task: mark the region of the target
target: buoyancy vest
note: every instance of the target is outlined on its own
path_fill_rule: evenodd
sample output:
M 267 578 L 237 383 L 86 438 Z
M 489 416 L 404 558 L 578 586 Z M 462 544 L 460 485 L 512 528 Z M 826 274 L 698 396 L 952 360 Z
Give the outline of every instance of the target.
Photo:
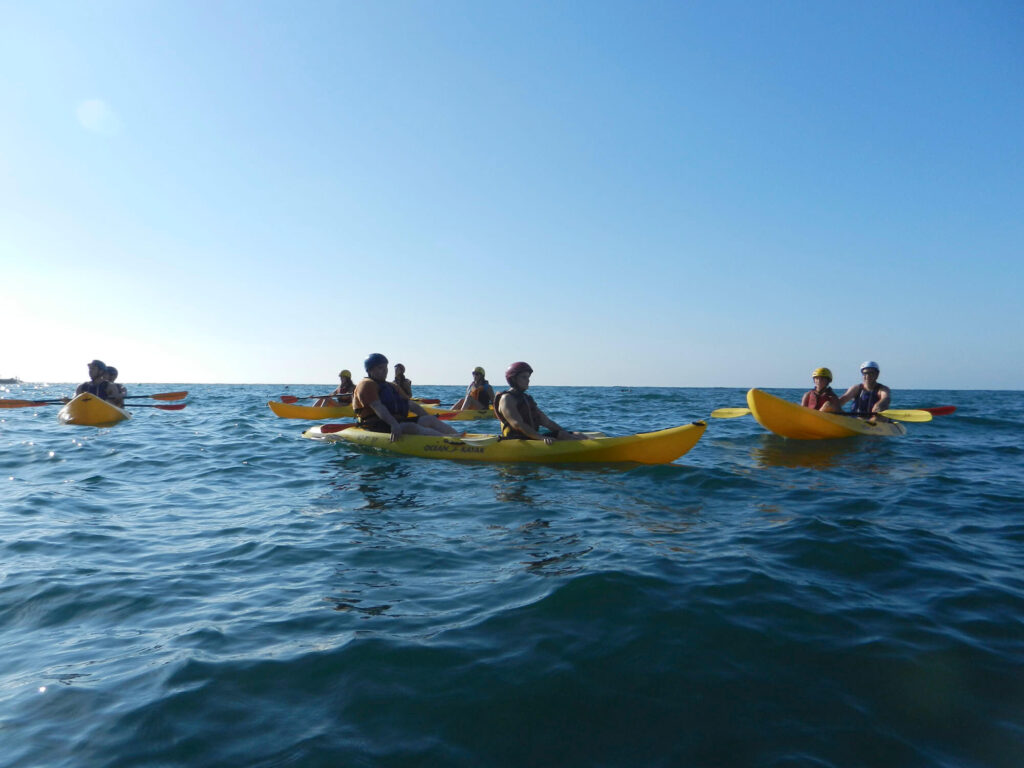
M 368 379 L 376 385 L 378 398 L 387 411 L 399 419 L 406 417 L 409 411 L 409 405 L 408 400 L 402 397 L 395 386 L 387 382 L 379 382 Z M 356 414 L 360 421 L 379 419 L 369 403 L 364 403 L 360 400 L 359 404 L 356 408 Z
M 485 379 L 483 383 L 479 388 L 471 384 L 467 394 L 478 401 L 482 407 L 487 408 L 491 403 L 491 395 L 492 389 Z
M 109 391 L 108 382 L 104 381 L 89 381 L 80 386 L 80 394 L 90 394 L 105 400 L 109 400 L 108 393 Z
M 881 396 L 881 387 L 877 384 L 874 390 L 868 390 L 862 385 L 858 385 L 859 389 L 852 406 L 851 415 L 871 415 L 873 406 L 877 403 Z
M 525 392 L 510 389 L 497 394 L 494 401 L 494 412 L 501 425 L 502 437 L 516 439 L 533 439 L 528 435 L 513 428 L 500 411 L 500 401 L 505 397 L 510 397 L 523 421 L 531 428 L 536 431 L 540 423 L 540 411 L 532 397 Z
M 808 407 L 819 411 L 824 404 L 838 400 L 838 396 L 834 392 L 831 387 L 827 387 L 824 391 L 820 393 L 815 390 L 811 390 L 808 394 Z

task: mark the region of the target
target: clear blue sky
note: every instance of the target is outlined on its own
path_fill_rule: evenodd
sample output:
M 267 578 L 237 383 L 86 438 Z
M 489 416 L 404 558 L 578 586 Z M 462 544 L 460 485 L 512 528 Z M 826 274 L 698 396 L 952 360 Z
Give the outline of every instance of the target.
M 839 387 L 854 383 L 863 358 L 880 360 L 884 382 L 899 388 L 1024 388 L 1024 257 L 1024 5 L 1018 2 L 304 2 L 29 2 L 0 0 L 0 374 L 36 381 L 81 381 L 92 357 L 118 365 L 123 382 L 333 383 L 341 366 L 357 371 L 371 350 L 405 363 L 414 383 L 461 384 L 479 363 L 496 383 L 512 360 L 531 361 L 537 385 L 809 386 L 812 367 L 831 366 Z

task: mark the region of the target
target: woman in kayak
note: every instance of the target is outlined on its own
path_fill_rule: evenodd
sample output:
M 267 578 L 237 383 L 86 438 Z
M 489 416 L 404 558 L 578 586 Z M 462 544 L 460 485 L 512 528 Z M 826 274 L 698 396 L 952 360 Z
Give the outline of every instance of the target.
M 890 388 L 878 382 L 880 370 L 878 362 L 868 360 L 861 364 L 862 383 L 852 386 L 837 400 L 840 406 L 852 400 L 854 404 L 849 415 L 875 417 L 878 412 L 885 410 L 890 406 L 891 394 Z
M 812 371 L 812 379 L 815 387 L 803 395 L 801 405 L 810 408 L 817 410 L 836 413 L 840 412 L 839 398 L 831 388 L 832 374 L 829 368 L 821 367 Z
M 122 385 L 115 382 L 119 374 L 117 367 L 111 366 L 107 366 L 105 375 L 111 389 L 107 389 L 111 396 L 108 398 L 111 403 L 119 407 L 124 408 L 124 400 L 127 395 L 127 389 Z M 116 391 L 117 395 L 112 394 Z
M 412 399 L 412 382 L 405 375 L 405 366 L 399 362 L 394 368 L 395 377 L 393 383 L 396 386 L 403 397 Z
M 314 407 L 334 406 L 351 404 L 352 399 L 352 394 L 355 389 L 355 385 L 351 377 L 351 372 L 345 368 L 339 374 L 340 383 L 329 397 L 320 398 L 314 403 Z
M 516 362 L 509 365 L 505 372 L 506 380 L 511 388 L 498 394 L 494 403 L 495 414 L 501 424 L 502 437 L 509 439 L 522 439 L 543 440 L 548 446 L 556 440 L 585 439 L 585 435 L 567 430 L 561 427 L 540 410 L 531 396 L 526 393 L 533 370 L 526 362 Z M 549 434 L 541 434 L 537 429 L 542 426 L 550 430 Z
M 486 409 L 494 402 L 495 396 L 493 388 L 485 378 L 485 368 L 478 366 L 472 371 L 472 381 L 467 387 L 464 397 L 454 404 L 451 410 L 481 410 Z
M 426 435 L 433 436 L 458 434 L 451 426 L 428 414 L 419 403 L 407 399 L 394 384 L 387 382 L 388 359 L 380 353 L 372 353 L 364 363 L 367 376 L 356 385 L 352 400 L 352 404 L 361 428 L 376 432 L 391 432 L 390 441 L 395 442 L 404 434 Z M 410 409 L 415 416 L 408 416 Z

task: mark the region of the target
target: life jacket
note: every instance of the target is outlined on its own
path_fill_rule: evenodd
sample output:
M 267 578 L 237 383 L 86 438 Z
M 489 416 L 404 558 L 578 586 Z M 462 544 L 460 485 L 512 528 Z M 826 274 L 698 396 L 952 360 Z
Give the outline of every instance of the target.
M 518 439 L 533 439 L 528 435 L 513 428 L 500 411 L 499 406 L 501 400 L 505 397 L 510 397 L 523 421 L 529 426 L 536 431 L 540 423 L 540 411 L 532 397 L 525 392 L 509 389 L 496 395 L 494 401 L 494 411 L 496 416 L 501 424 L 501 433 L 503 438 Z
M 838 397 L 829 385 L 825 391 L 820 393 L 815 390 L 811 390 L 808 394 L 808 407 L 816 410 L 820 410 L 824 404 L 838 400 Z
M 881 396 L 881 387 L 876 384 L 876 388 L 872 391 L 866 389 L 863 385 L 859 385 L 858 394 L 854 400 L 850 415 L 866 416 L 871 415 L 873 406 L 877 403 Z
M 485 379 L 483 383 L 480 387 L 474 387 L 470 385 L 471 389 L 468 393 L 469 396 L 475 399 L 480 403 L 482 407 L 487 408 L 491 403 L 491 388 Z
M 362 381 L 371 381 L 377 388 L 377 396 L 380 401 L 387 411 L 399 419 L 406 417 L 409 411 L 409 404 L 407 399 L 403 398 L 393 384 L 386 382 L 376 382 L 368 377 Z M 364 403 L 360 397 L 358 404 L 354 402 L 356 415 L 360 421 L 379 419 L 368 403 Z
M 108 392 L 109 392 L 108 382 L 104 381 L 90 381 L 81 385 L 79 394 L 90 394 L 109 402 Z

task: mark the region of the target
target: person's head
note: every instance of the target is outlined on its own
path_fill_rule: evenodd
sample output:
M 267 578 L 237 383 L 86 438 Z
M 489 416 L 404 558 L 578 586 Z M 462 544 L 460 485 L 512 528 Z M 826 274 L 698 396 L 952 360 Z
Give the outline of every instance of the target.
M 339 377 L 342 381 L 346 381 L 351 380 L 351 373 L 347 368 L 339 372 Z
M 107 367 L 102 361 L 95 359 L 88 363 L 88 371 L 90 378 L 95 379 L 105 373 Z
M 880 372 L 879 363 L 869 360 L 861 364 L 860 369 L 862 376 L 867 380 L 876 380 Z
M 827 367 L 818 367 L 812 373 L 812 378 L 815 384 L 819 389 L 823 389 L 830 385 L 833 378 L 832 373 Z
M 474 380 L 481 380 L 485 378 L 485 370 L 482 366 L 478 366 L 473 369 L 472 373 Z
M 106 374 L 107 380 L 112 382 L 116 380 L 118 376 L 118 371 L 116 367 L 110 366 L 106 366 Z
M 388 364 L 388 360 L 383 354 L 377 353 L 373 353 L 367 357 L 364 363 L 364 367 L 367 374 L 370 378 L 380 381 L 386 379 Z
M 406 370 L 404 365 L 398 362 L 394 367 L 395 372 L 396 376 L 404 376 Z
M 529 384 L 530 376 L 533 371 L 532 367 L 526 362 L 519 361 L 511 364 L 506 368 L 505 377 L 508 384 L 515 389 L 525 390 Z

